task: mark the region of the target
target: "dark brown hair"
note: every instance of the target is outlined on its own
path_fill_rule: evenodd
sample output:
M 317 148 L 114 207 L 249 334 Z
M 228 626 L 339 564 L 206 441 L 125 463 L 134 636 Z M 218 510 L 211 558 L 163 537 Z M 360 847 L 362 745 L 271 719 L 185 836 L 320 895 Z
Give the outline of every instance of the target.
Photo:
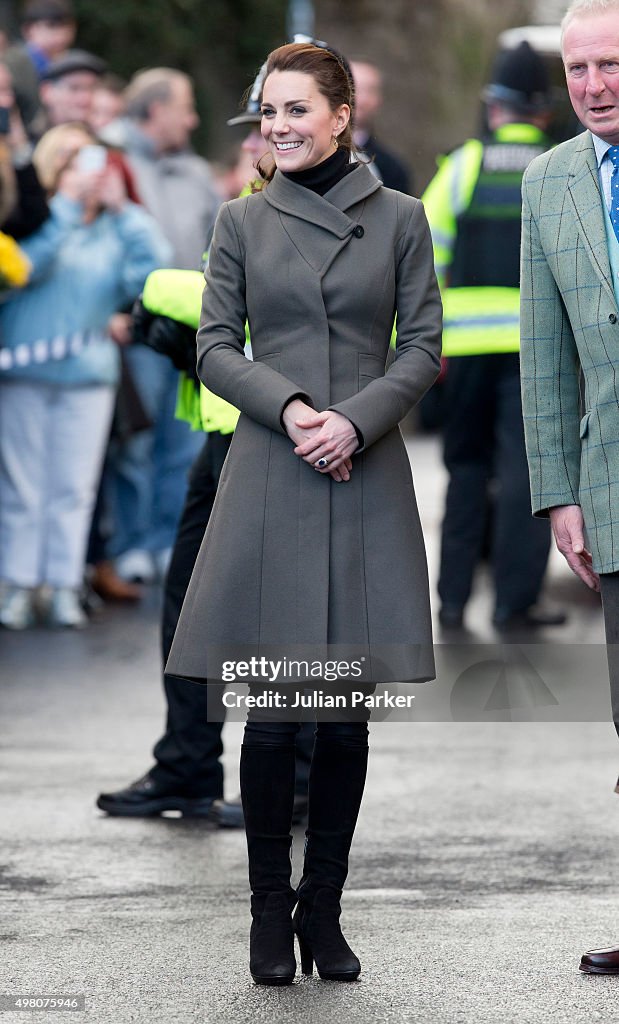
M 292 43 L 279 47 L 270 53 L 267 59 L 264 81 L 273 71 L 295 71 L 304 73 L 312 76 L 320 93 L 325 96 L 332 111 L 336 111 L 344 103 L 350 107 L 352 115 L 354 104 L 354 85 L 351 72 L 343 58 L 333 50 L 308 43 Z M 353 149 L 352 116 L 349 123 L 337 137 L 338 146 L 350 153 Z M 275 161 L 268 155 L 258 162 L 257 168 L 262 178 L 267 181 L 271 180 L 275 171 Z

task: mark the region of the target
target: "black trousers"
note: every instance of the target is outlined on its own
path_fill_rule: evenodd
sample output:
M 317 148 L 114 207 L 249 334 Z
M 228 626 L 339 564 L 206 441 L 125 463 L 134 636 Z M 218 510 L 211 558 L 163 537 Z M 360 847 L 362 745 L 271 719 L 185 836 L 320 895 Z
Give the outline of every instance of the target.
M 150 773 L 160 782 L 174 785 L 188 795 L 221 797 L 223 793 L 223 768 L 219 759 L 223 753 L 222 732 L 223 723 L 207 721 L 207 686 L 165 674 L 164 685 L 167 707 L 166 730 L 153 749 L 157 764 Z M 232 436 L 213 433 L 207 436 L 205 443 L 191 469 L 187 494 L 164 587 L 161 637 L 164 666 L 167 659 L 186 592 L 215 498 L 219 478 Z M 315 725 L 309 721 L 303 725 L 296 739 L 296 792 L 306 793 L 314 739 Z
M 449 476 L 444 520 L 442 526 L 441 557 L 438 591 L 443 604 L 463 608 L 470 596 L 475 569 L 481 557 L 486 535 L 491 481 L 496 489 L 492 504 L 491 559 L 495 591 L 496 609 L 511 612 L 523 611 L 538 600 L 550 548 L 550 527 L 548 522 L 531 516 L 529 477 L 526 456 L 520 390 L 519 356 L 515 353 L 457 357 L 450 359 L 445 380 L 444 460 Z
M 600 585 L 603 608 L 609 670 L 611 701 L 613 719 L 616 731 L 619 736 L 619 573 L 600 574 Z

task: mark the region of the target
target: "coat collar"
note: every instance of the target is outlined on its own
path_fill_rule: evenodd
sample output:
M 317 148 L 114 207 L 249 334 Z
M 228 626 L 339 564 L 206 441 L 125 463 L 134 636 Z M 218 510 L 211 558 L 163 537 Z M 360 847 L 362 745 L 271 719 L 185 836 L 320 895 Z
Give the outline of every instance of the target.
M 361 164 L 356 170 L 342 178 L 338 183 L 323 196 L 318 194 L 286 177 L 277 169 L 271 181 L 262 190 L 264 196 L 271 206 L 288 215 L 309 222 L 330 232 L 342 240 L 352 233 L 357 222 L 351 219 L 345 211 L 366 198 L 382 186 L 366 165 Z
M 580 233 L 596 272 L 612 298 L 614 305 L 616 301 L 612 282 L 603 204 L 604 200 L 600 190 L 597 161 L 591 133 L 587 130 L 574 140 L 575 150 L 568 174 L 568 191 L 572 200 L 575 215 Z

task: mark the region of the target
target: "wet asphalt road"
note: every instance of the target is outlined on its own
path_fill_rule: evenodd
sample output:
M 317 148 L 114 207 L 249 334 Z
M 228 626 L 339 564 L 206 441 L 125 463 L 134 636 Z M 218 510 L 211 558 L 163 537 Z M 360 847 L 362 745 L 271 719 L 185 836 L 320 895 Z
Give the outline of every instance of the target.
M 619 1020 L 619 978 L 585 977 L 576 970 L 582 949 L 619 942 L 619 798 L 613 792 L 619 759 L 614 729 L 608 721 L 556 722 L 488 720 L 376 723 L 372 728 L 369 779 L 354 846 L 343 916 L 344 928 L 363 965 L 362 981 L 351 986 L 298 977 L 294 987 L 278 990 L 253 986 L 247 970 L 249 919 L 244 834 L 173 817 L 150 820 L 109 819 L 94 808 L 97 792 L 125 785 L 150 767 L 150 750 L 161 730 L 164 711 L 158 664 L 158 593 L 154 590 L 139 609 L 105 609 L 89 630 L 79 634 L 40 631 L 0 637 L 0 943 L 0 992 L 29 995 L 83 994 L 86 1012 L 1 1012 L 0 1023 L 63 1020 L 100 1024 L 214 1022 L 479 1022 L 582 1022 Z M 603 635 L 598 604 L 566 574 L 558 559 L 553 561 L 548 591 L 571 608 L 570 626 L 539 638 L 547 643 L 599 646 Z M 434 441 L 420 440 L 410 445 L 432 572 L 435 566 L 443 479 Z M 489 589 L 482 579 L 468 618 L 475 638 L 491 642 Z M 239 722 L 225 726 L 226 791 L 231 796 L 238 790 Z M 299 873 L 303 830 L 295 832 L 295 878 Z

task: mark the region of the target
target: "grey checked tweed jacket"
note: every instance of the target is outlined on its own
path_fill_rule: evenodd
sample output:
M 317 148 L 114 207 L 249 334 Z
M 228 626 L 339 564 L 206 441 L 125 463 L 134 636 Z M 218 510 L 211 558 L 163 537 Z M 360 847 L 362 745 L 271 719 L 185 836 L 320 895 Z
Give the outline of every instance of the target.
M 619 570 L 619 319 L 612 279 L 596 159 L 591 135 L 588 131 L 533 160 L 523 179 L 523 216 L 521 306 L 521 358 L 523 409 L 534 515 L 547 515 L 550 507 L 563 504 L 581 504 L 594 568 L 603 574 Z

